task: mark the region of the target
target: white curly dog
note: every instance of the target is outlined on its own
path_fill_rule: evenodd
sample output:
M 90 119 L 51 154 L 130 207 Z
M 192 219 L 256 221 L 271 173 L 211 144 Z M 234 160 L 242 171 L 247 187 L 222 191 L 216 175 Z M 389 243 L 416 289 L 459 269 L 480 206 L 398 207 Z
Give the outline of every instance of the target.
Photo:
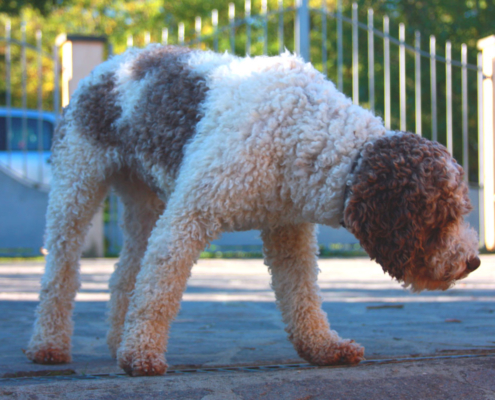
M 357 237 L 365 250 L 391 275 L 414 290 L 445 289 L 479 266 L 477 236 L 462 219 L 471 209 L 462 170 L 443 146 L 407 132 L 386 132 L 381 119 L 350 101 L 309 64 L 290 54 L 274 57 L 241 58 L 174 47 L 149 46 L 145 49 L 129 51 L 100 65 L 81 83 L 57 127 L 53 150 L 53 180 L 47 216 L 46 246 L 48 253 L 35 326 L 26 356 L 38 363 L 62 363 L 71 361 L 72 308 L 79 285 L 78 267 L 82 244 L 92 217 L 111 186 L 117 190 L 125 206 L 125 245 L 111 281 L 109 348 L 121 367 L 130 375 L 157 375 L 166 372 L 165 354 L 170 325 L 178 311 L 192 266 L 206 245 L 224 231 L 260 229 L 263 236 L 265 260 L 272 275 L 272 283 L 289 338 L 300 356 L 317 365 L 360 362 L 365 350 L 354 341 L 342 339 L 331 329 L 319 297 L 315 224 L 345 227 Z

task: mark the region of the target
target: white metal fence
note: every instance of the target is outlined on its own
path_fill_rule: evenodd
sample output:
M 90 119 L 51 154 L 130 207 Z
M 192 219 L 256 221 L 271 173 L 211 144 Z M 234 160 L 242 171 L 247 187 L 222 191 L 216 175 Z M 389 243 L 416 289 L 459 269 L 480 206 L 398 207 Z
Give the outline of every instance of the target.
M 280 0 L 276 9 L 270 10 L 266 0 L 262 0 L 260 10 L 253 10 L 251 0 L 246 0 L 243 11 L 237 12 L 233 3 L 227 4 L 225 10 L 212 10 L 209 22 L 197 17 L 193 23 L 182 22 L 163 28 L 160 37 L 153 37 L 145 31 L 138 40 L 145 45 L 152 41 L 234 53 L 240 55 L 271 55 L 283 52 L 286 48 L 299 54 L 334 81 L 339 89 L 350 96 L 355 104 L 360 104 L 382 116 L 386 127 L 390 129 L 410 130 L 443 143 L 463 166 L 472 187 L 483 188 L 482 162 L 483 150 L 481 89 L 482 83 L 481 54 L 463 44 L 460 48 L 460 58 L 452 57 L 452 43 L 446 42 L 441 51 L 434 36 L 422 39 L 420 31 L 410 32 L 404 24 L 396 24 L 386 16 L 379 17 L 371 10 L 359 10 L 355 2 L 349 10 L 343 9 L 341 0 L 335 10 L 329 10 L 325 5 L 319 8 L 309 7 L 308 0 L 297 0 L 289 6 Z M 21 175 L 47 184 L 47 172 L 42 170 L 31 176 L 27 166 L 31 151 L 29 145 L 17 150 L 23 162 L 21 167 L 13 165 L 12 118 L 14 106 L 13 93 L 21 97 L 16 99 L 22 114 L 21 125 L 21 137 L 29 138 L 28 105 L 29 91 L 27 87 L 26 72 L 30 67 L 26 54 L 32 51 L 31 63 L 42 67 L 44 58 L 51 66 L 54 83 L 50 109 L 57 115 L 60 102 L 58 50 L 54 45 L 53 55 L 41 51 L 41 33 L 36 37 L 36 45 L 28 44 L 24 30 L 20 41 L 11 37 L 9 27 L 7 37 L 1 39 L 6 47 L 5 68 L 5 128 L 6 134 L 5 157 L 0 159 L 0 165 L 9 168 L 18 168 Z M 109 248 L 112 253 L 117 253 L 122 239 L 116 228 L 118 206 L 114 199 L 110 199 L 108 220 Z M 37 91 L 37 103 L 38 121 L 43 120 L 43 75 L 38 72 L 39 85 L 30 89 Z M 37 136 L 37 154 L 39 167 L 47 169 L 43 159 L 42 131 L 38 122 Z M 11 73 L 13 62 L 10 51 L 14 46 L 17 50 L 18 76 L 15 80 Z M 129 35 L 126 46 L 133 46 L 137 38 Z M 468 63 L 468 56 L 476 60 L 477 64 Z M 11 89 L 15 81 L 16 90 Z
M 57 46 L 53 46 L 53 54 L 46 53 L 42 47 L 42 34 L 40 30 L 36 31 L 35 40 L 28 41 L 26 35 L 26 23 L 21 24 L 20 40 L 13 38 L 9 20 L 5 27 L 5 37 L 0 37 L 0 45 L 4 45 L 4 61 L 0 66 L 4 76 L 2 91 L 5 93 L 3 105 L 0 101 L 0 167 L 6 168 L 11 173 L 21 178 L 27 183 L 45 187 L 49 184 L 51 178 L 49 162 L 51 139 L 59 108 L 59 92 L 59 59 Z

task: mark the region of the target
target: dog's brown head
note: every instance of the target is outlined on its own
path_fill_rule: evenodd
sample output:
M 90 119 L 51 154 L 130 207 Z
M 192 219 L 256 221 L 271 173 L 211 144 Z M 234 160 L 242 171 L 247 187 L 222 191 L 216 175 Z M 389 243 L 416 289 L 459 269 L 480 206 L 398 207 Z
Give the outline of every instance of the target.
M 383 137 L 366 145 L 356 167 L 344 213 L 344 226 L 356 236 L 367 253 L 381 265 L 385 272 L 416 291 L 424 290 L 447 289 L 457 280 L 465 277 L 479 266 L 477 233 L 462 219 L 472 209 L 468 196 L 468 189 L 463 180 L 463 170 L 450 155 L 445 147 L 436 142 L 432 142 L 412 133 L 398 132 Z

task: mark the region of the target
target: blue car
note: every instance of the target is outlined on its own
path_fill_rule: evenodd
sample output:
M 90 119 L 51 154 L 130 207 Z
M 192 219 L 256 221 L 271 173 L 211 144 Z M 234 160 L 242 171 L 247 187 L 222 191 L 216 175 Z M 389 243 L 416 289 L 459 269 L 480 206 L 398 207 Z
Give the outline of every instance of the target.
M 0 167 L 6 168 L 17 176 L 35 183 L 46 185 L 51 182 L 50 152 L 55 124 L 56 124 L 56 114 L 49 112 L 41 112 L 41 116 L 37 110 L 25 110 L 14 108 L 7 109 L 0 106 Z M 7 134 L 8 115 L 10 114 L 12 136 L 9 145 Z M 39 128 L 39 119 L 41 119 L 41 132 Z

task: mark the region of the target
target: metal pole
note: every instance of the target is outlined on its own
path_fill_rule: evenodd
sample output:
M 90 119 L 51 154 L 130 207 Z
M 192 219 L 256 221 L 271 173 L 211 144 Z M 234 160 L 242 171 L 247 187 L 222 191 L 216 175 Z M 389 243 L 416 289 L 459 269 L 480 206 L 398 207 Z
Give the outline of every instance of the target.
M 43 149 L 43 132 L 42 109 L 42 34 L 41 30 L 37 30 L 36 32 L 38 59 L 38 96 L 37 100 L 38 112 L 37 126 L 38 140 L 38 180 L 41 185 L 43 182 Z
M 278 0 L 279 21 L 278 31 L 279 49 L 279 54 L 282 54 L 284 51 L 284 11 L 283 0 Z
M 385 99 L 384 109 L 385 125 L 386 129 L 391 129 L 391 96 L 390 73 L 390 51 L 389 28 L 389 17 L 385 15 L 383 19 L 384 39 L 384 76 L 384 88 L 385 92 L 384 95 Z
M 59 50 L 57 45 L 54 45 L 53 48 L 54 70 L 54 112 L 57 118 L 59 114 L 60 110 L 60 78 L 59 55 Z
M 262 0 L 262 7 L 261 9 L 263 17 L 263 54 L 266 55 L 268 54 L 268 23 L 267 10 L 268 6 L 267 4 L 267 0 Z
M 430 69 L 431 91 L 431 100 L 432 138 L 433 141 L 438 141 L 437 124 L 437 103 L 436 80 L 436 40 L 434 36 L 430 36 Z
M 322 13 L 321 11 L 322 19 L 322 70 L 325 76 L 327 75 L 327 9 L 326 0 L 324 0 L 322 6 Z
M 449 152 L 453 155 L 453 133 L 452 110 L 452 75 L 451 52 L 451 42 L 447 40 L 446 45 L 446 91 L 447 109 L 446 115 L 447 119 L 446 123 L 447 127 L 447 148 Z
M 246 30 L 246 55 L 249 56 L 251 55 L 251 27 L 250 23 L 251 23 L 250 19 L 251 15 L 251 0 L 245 0 L 245 10 Z
M 416 119 L 415 123 L 416 125 L 415 129 L 417 134 L 422 135 L 422 120 L 421 97 L 421 53 L 420 55 L 421 39 L 420 32 L 416 30 L 415 35 L 415 91 L 415 115 Z
M 463 157 L 462 162 L 465 173 L 464 177 L 466 182 L 470 181 L 469 180 L 469 154 L 468 119 L 468 105 L 467 98 L 468 94 L 467 90 L 468 86 L 467 77 L 467 45 L 462 43 L 461 52 L 462 74 L 461 82 L 462 90 L 462 121 L 463 153 Z
M 200 16 L 197 16 L 195 19 L 195 31 L 196 39 L 198 47 L 199 48 L 201 47 L 200 42 L 201 33 L 202 27 L 202 20 Z
M 478 179 L 480 191 L 479 194 L 479 240 L 481 245 L 485 245 L 485 239 L 484 196 L 484 149 L 483 126 L 483 82 L 482 59 L 482 54 L 480 51 L 477 55 L 477 64 L 478 68 L 477 77 L 477 106 L 478 110 L 477 114 L 478 124 Z
M 27 178 L 28 174 L 28 155 L 27 151 L 28 151 L 29 140 L 27 126 L 27 62 L 26 49 L 27 45 L 26 40 L 26 24 L 24 20 L 21 24 L 21 35 L 22 39 L 21 50 L 21 75 L 22 97 L 22 123 L 23 165 L 23 176 Z
M 12 104 L 11 89 L 11 23 L 9 18 L 6 23 L 6 113 L 7 135 L 7 143 L 6 149 L 8 153 L 8 165 L 10 169 L 12 166 L 12 121 L 11 108 Z
M 230 33 L 230 43 L 231 53 L 235 55 L 235 25 L 234 27 L 235 19 L 235 4 L 233 3 L 229 3 L 229 13 Z
M 339 91 L 343 92 L 343 39 L 342 16 L 342 0 L 338 0 L 337 5 L 337 65 L 338 63 L 337 72 L 337 83 Z
M 183 46 L 184 45 L 185 37 L 185 26 L 184 22 L 180 22 L 178 26 L 178 35 L 179 45 Z
M 370 109 L 374 114 L 375 110 L 375 88 L 374 53 L 374 31 L 373 33 L 374 25 L 373 17 L 374 17 L 373 9 L 369 9 L 368 12 L 368 69 L 369 91 L 369 95 Z
M 353 104 L 359 104 L 359 76 L 358 43 L 358 18 L 357 14 L 358 10 L 358 5 L 354 2 L 352 5 L 352 82 L 353 82 L 352 86 L 353 96 L 352 94 Z
M 399 37 L 400 43 L 399 48 L 400 82 L 400 131 L 406 131 L 406 77 L 405 42 L 405 26 L 402 22 L 399 26 Z
M 212 23 L 214 34 L 214 51 L 217 52 L 218 52 L 218 10 L 216 9 L 215 8 L 212 12 Z
M 310 40 L 309 36 L 310 22 L 309 15 L 308 0 L 296 0 L 296 7 L 295 34 L 295 52 L 300 56 L 307 62 L 311 61 L 310 60 Z

